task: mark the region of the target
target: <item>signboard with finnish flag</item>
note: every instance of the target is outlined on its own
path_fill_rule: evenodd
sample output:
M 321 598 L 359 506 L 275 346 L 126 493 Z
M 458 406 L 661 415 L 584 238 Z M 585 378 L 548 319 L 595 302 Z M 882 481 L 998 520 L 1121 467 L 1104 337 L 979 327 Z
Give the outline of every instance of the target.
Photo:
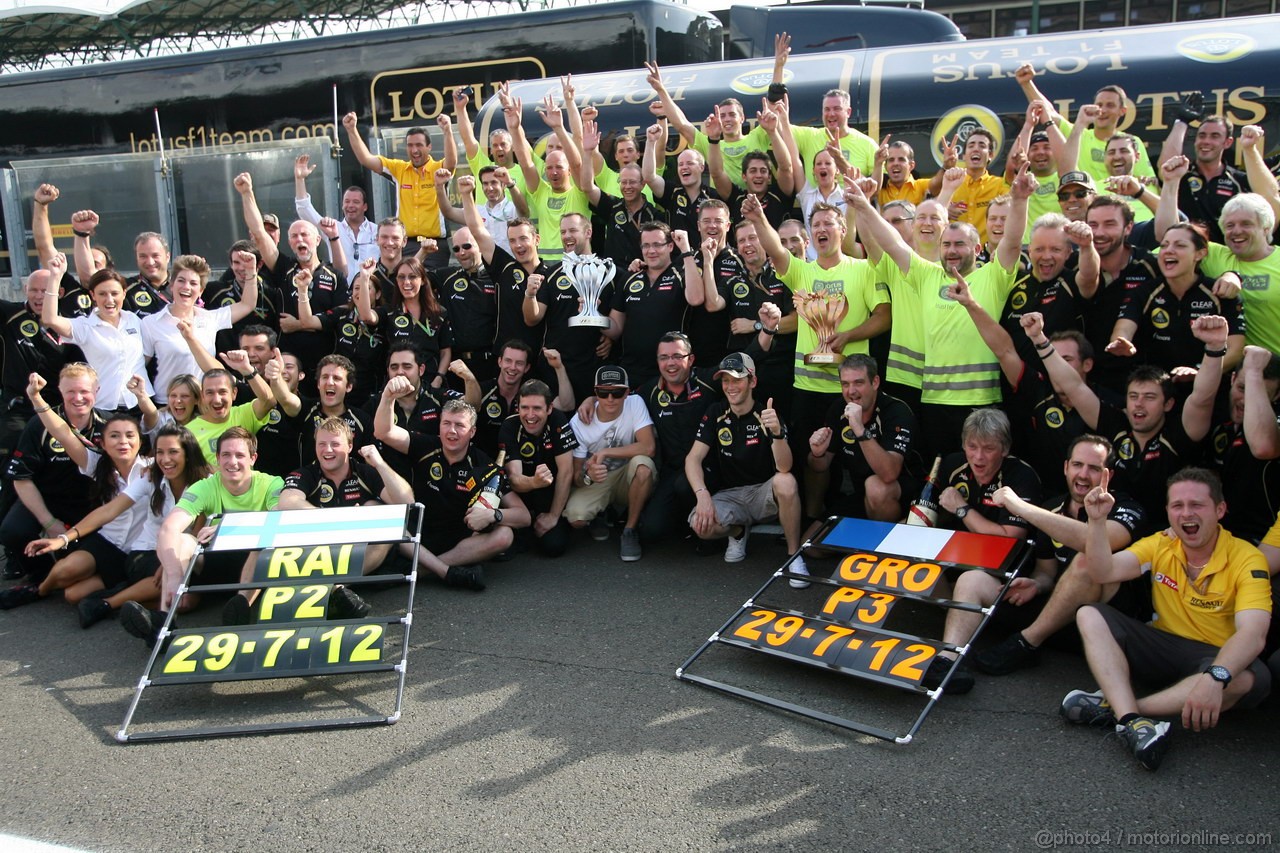
M 989 573 L 1003 581 L 1005 589 L 1030 560 L 1030 546 L 1025 540 L 833 516 L 800 550 L 799 555 L 814 548 L 836 556 L 837 565 L 828 578 L 815 569 L 820 557 L 806 555 L 812 586 L 804 591 L 788 587 L 790 557 L 676 672 L 677 678 L 897 743 L 909 743 L 942 691 L 926 689 L 921 683 L 930 664 L 941 650 L 958 654 L 957 666 L 998 605 L 987 607 L 952 600 L 939 594 L 961 573 L 975 569 Z M 690 672 L 692 665 L 713 646 L 742 649 L 926 696 L 927 704 L 904 733 L 898 733 L 769 696 L 763 692 Z M 966 642 L 958 646 L 890 626 L 896 603 L 905 600 L 921 603 L 934 610 L 962 609 L 982 613 L 983 619 Z
M 192 591 L 203 593 L 252 591 L 249 624 L 177 628 L 173 612 L 167 615 L 117 738 L 122 743 L 222 735 L 390 724 L 398 721 L 402 708 L 423 511 L 420 504 L 228 513 L 222 516 L 212 540 L 197 550 L 176 595 L 187 593 L 197 559 L 205 553 L 244 554 L 253 567 L 245 582 L 196 586 Z M 143 693 L 147 687 L 388 672 L 396 679 L 394 711 L 368 714 L 370 702 L 361 697 L 351 700 L 366 712 L 355 716 L 129 731 Z M 331 606 L 336 594 L 351 602 L 352 592 L 341 588 L 372 584 L 404 583 L 408 593 L 402 611 L 378 616 L 361 600 L 363 609 L 343 615 Z M 413 545 L 407 574 L 369 575 L 399 542 Z

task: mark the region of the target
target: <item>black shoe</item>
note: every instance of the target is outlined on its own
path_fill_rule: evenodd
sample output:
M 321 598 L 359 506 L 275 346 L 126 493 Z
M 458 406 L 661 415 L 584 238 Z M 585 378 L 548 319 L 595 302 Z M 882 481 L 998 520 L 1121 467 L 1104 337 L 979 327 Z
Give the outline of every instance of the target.
M 1204 117 L 1203 104 L 1203 94 L 1199 92 L 1192 92 L 1185 97 L 1174 110 L 1175 118 L 1187 123 L 1202 121 Z
M 252 609 L 252 603 L 244 596 L 237 593 L 230 597 L 222 609 L 222 625 L 227 626 L 248 625 L 253 623 L 254 619 Z
M 931 662 L 921 682 L 922 686 L 931 690 L 938 687 L 955 662 L 951 659 L 940 656 L 936 656 Z M 943 692 L 949 695 L 961 695 L 966 694 L 972 690 L 975 684 L 974 676 L 961 665 L 952 675 Z
M 1139 717 L 1124 725 L 1116 725 L 1116 732 L 1144 769 L 1152 771 L 1158 769 L 1169 746 L 1168 733 L 1171 725 L 1167 722 L 1158 722 L 1146 717 Z
M 26 577 L 27 572 L 24 568 L 11 561 L 6 561 L 3 571 L 0 575 L 0 579 L 7 580 L 17 580 Z
M 329 596 L 327 612 L 327 619 L 353 619 L 362 618 L 370 613 L 371 607 L 363 598 L 347 587 L 336 587 Z
M 81 600 L 77 605 L 77 609 L 80 627 L 83 629 L 87 629 L 98 622 L 113 617 L 116 611 L 106 602 L 104 598 L 90 596 Z
M 1036 666 L 1040 663 L 1040 649 L 1029 645 L 1020 632 L 1016 632 L 997 645 L 973 656 L 973 667 L 984 674 L 999 676 L 1007 675 L 1020 670 Z
M 130 601 L 124 604 L 120 610 L 120 620 L 123 627 L 128 633 L 145 641 L 148 648 L 153 648 L 167 616 L 166 612 L 157 610 L 149 610 L 137 602 Z
M 26 584 L 15 586 L 0 592 L 0 609 L 6 610 L 36 602 L 41 598 L 36 584 Z
M 486 587 L 482 564 L 463 566 L 450 566 L 443 580 L 446 585 L 454 587 L 469 589 L 476 591 L 483 591 Z

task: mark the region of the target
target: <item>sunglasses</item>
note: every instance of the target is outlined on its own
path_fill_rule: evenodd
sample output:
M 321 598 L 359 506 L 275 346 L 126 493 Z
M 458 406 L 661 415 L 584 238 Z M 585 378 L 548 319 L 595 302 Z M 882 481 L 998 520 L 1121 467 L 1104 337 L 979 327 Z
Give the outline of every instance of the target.
M 468 242 L 457 245 L 454 248 L 455 252 L 458 251 L 468 251 L 473 248 L 473 244 Z
M 596 388 L 595 393 L 597 397 L 607 399 L 621 399 L 628 395 L 628 389 L 624 388 L 610 388 Z
M 1079 200 L 1087 198 L 1093 194 L 1092 191 L 1085 189 L 1078 189 L 1080 190 L 1060 192 L 1056 195 L 1059 200 L 1064 200 L 1073 199 Z

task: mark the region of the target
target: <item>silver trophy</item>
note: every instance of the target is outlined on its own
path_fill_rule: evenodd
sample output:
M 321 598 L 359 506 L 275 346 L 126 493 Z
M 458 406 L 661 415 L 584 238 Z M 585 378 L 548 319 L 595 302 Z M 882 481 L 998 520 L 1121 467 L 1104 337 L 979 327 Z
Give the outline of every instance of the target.
M 571 327 L 586 327 L 608 328 L 611 320 L 599 313 L 598 306 L 600 295 L 604 287 L 613 280 L 616 270 L 614 261 L 609 258 L 602 258 L 592 254 L 586 255 L 579 255 L 575 253 L 565 253 L 562 258 L 562 269 L 577 291 L 582 301 L 582 308 L 580 313 L 570 318 L 567 324 Z

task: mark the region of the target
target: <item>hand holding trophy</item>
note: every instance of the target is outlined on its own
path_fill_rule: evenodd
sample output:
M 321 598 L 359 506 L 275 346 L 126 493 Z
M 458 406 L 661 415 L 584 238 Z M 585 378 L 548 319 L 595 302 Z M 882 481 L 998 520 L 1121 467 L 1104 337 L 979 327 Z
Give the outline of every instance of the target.
M 829 342 L 848 312 L 848 301 L 843 293 L 821 293 L 799 290 L 792 295 L 797 312 L 813 331 L 818 341 L 818 348 L 804 356 L 804 363 L 812 365 L 829 365 L 838 363 L 843 355 L 833 351 Z

